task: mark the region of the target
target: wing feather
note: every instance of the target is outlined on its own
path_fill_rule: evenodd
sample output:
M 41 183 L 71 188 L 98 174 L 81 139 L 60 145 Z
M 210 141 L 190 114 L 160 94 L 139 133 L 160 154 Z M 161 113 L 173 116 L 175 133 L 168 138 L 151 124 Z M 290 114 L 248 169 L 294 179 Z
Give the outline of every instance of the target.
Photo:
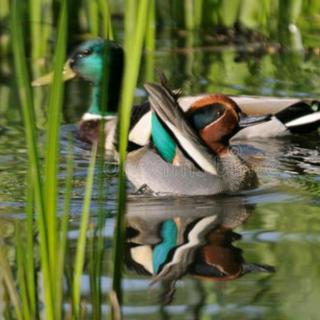
M 188 123 L 183 112 L 178 104 L 176 100 L 176 96 L 168 89 L 165 86 L 156 84 L 146 84 L 145 88 L 149 94 L 149 100 L 152 109 L 165 124 L 172 133 L 186 153 L 204 170 L 214 175 L 217 175 L 217 170 L 215 164 L 218 158 L 208 148 Z

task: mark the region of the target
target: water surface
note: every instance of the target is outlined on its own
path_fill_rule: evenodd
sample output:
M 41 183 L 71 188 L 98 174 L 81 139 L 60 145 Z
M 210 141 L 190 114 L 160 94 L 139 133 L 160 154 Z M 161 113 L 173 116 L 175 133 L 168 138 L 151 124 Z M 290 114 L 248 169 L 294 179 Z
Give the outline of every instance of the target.
M 129 194 L 127 220 L 126 270 L 123 282 L 124 300 L 123 310 L 126 319 L 207 319 L 215 317 L 222 319 L 318 319 L 320 294 L 320 209 L 320 154 L 319 131 L 309 134 L 289 136 L 281 138 L 251 141 L 239 141 L 243 153 L 256 169 L 260 180 L 260 188 L 236 194 L 211 197 L 167 197 L 159 198 Z M 173 88 L 181 87 L 185 94 L 197 94 L 203 92 L 223 92 L 229 94 L 242 94 L 311 97 L 319 97 L 320 60 L 317 55 L 291 51 L 269 54 L 258 51 L 248 52 L 242 47 L 197 46 L 190 48 L 183 38 L 178 45 L 169 39 L 160 38 L 155 56 L 155 68 L 165 72 Z M 1 241 L 8 251 L 13 251 L 15 223 L 25 219 L 25 201 L 27 155 L 16 90 L 12 76 L 11 59 L 2 62 L 4 66 L 1 76 L 0 161 L 0 195 Z M 81 80 L 67 83 L 61 138 L 61 163 L 60 179 L 62 187 L 65 177 L 65 159 L 67 152 L 67 135 L 76 131 L 76 124 L 86 107 L 90 87 Z M 90 147 L 79 141 L 75 141 L 74 149 L 75 159 L 74 187 L 72 197 L 72 222 L 69 237 L 71 241 L 77 240 L 79 218 L 82 204 Z M 116 201 L 117 166 L 112 163 L 106 165 L 105 174 L 107 185 L 103 207 L 107 212 L 105 227 L 105 273 L 102 279 L 104 295 L 110 289 L 110 280 L 107 272 L 111 264 L 109 260 Z M 46 111 L 47 89 L 36 89 L 35 94 L 40 106 L 37 110 L 37 123 L 41 135 L 47 118 Z M 98 211 L 98 192 L 95 188 L 91 214 L 94 222 Z M 144 70 L 136 94 L 136 100 L 141 101 L 147 97 L 142 87 Z M 89 279 L 83 276 L 83 295 L 88 295 Z M 90 303 L 88 298 L 88 309 L 90 313 Z

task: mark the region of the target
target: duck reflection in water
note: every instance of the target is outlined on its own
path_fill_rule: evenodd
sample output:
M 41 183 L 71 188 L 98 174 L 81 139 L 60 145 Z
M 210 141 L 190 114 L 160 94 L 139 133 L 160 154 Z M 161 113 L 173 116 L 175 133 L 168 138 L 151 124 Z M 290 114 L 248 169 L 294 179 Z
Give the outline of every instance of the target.
M 241 239 L 241 235 L 232 230 L 245 222 L 253 211 L 253 206 L 245 205 L 223 204 L 219 203 L 212 214 L 208 215 L 193 211 L 193 215 L 186 213 L 177 217 L 171 214 L 163 215 L 152 215 L 134 213 L 127 216 L 126 265 L 130 269 L 141 275 L 152 275 L 151 285 L 160 282 L 162 286 L 161 302 L 165 304 L 170 303 L 174 295 L 176 282 L 185 275 L 189 274 L 196 278 L 212 281 L 227 281 L 236 279 L 246 274 L 256 272 L 264 272 L 271 273 L 275 271 L 274 267 L 255 263 L 248 263 L 244 260 L 242 250 L 233 245 L 234 241 Z

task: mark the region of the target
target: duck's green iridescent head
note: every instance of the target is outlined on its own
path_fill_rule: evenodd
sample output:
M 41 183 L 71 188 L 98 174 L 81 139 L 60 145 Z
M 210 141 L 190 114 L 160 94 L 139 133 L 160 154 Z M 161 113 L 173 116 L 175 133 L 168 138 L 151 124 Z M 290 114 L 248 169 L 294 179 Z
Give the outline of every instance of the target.
M 76 74 L 85 79 L 95 84 L 101 82 L 104 71 L 109 71 L 105 68 L 110 66 L 111 60 L 117 59 L 122 65 L 123 54 L 122 49 L 115 42 L 98 38 L 98 39 L 89 40 L 79 45 L 72 53 L 69 58 L 69 64 L 71 68 Z M 120 65 L 121 70 L 118 71 L 122 73 L 122 66 Z
M 80 77 L 91 82 L 94 86 L 92 101 L 88 112 L 95 114 L 103 114 L 100 104 L 100 99 L 102 87 L 100 86 L 105 86 L 107 89 L 108 102 L 107 107 L 108 111 L 116 111 L 120 94 L 123 71 L 124 57 L 123 50 L 119 45 L 112 41 L 99 38 L 97 39 L 89 40 L 79 45 L 71 54 L 68 61 L 70 68 Z
M 114 112 L 117 110 L 122 81 L 124 62 L 124 55 L 123 50 L 118 44 L 113 41 L 100 38 L 96 38 L 82 43 L 72 52 L 64 67 L 63 74 L 63 79 L 66 81 L 78 76 L 92 83 L 93 87 L 91 102 L 87 113 L 101 116 L 108 114 L 103 109 L 107 109 L 108 112 Z M 31 82 L 33 86 L 39 86 L 46 85 L 52 82 L 53 76 L 53 72 Z M 106 91 L 107 102 L 104 106 L 101 99 L 102 85 Z

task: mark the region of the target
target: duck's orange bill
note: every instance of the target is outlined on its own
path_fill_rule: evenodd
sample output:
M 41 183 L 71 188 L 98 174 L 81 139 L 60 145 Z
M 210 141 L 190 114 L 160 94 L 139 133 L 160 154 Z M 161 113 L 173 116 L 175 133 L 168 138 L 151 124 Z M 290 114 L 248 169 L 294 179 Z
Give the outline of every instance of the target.
M 37 86 L 43 86 L 52 83 L 54 73 L 52 72 L 39 78 L 33 81 L 32 82 L 32 86 L 36 87 Z M 65 81 L 72 79 L 77 75 L 70 67 L 69 61 L 68 59 L 64 66 L 63 70 L 63 74 L 62 78 L 64 82 Z

